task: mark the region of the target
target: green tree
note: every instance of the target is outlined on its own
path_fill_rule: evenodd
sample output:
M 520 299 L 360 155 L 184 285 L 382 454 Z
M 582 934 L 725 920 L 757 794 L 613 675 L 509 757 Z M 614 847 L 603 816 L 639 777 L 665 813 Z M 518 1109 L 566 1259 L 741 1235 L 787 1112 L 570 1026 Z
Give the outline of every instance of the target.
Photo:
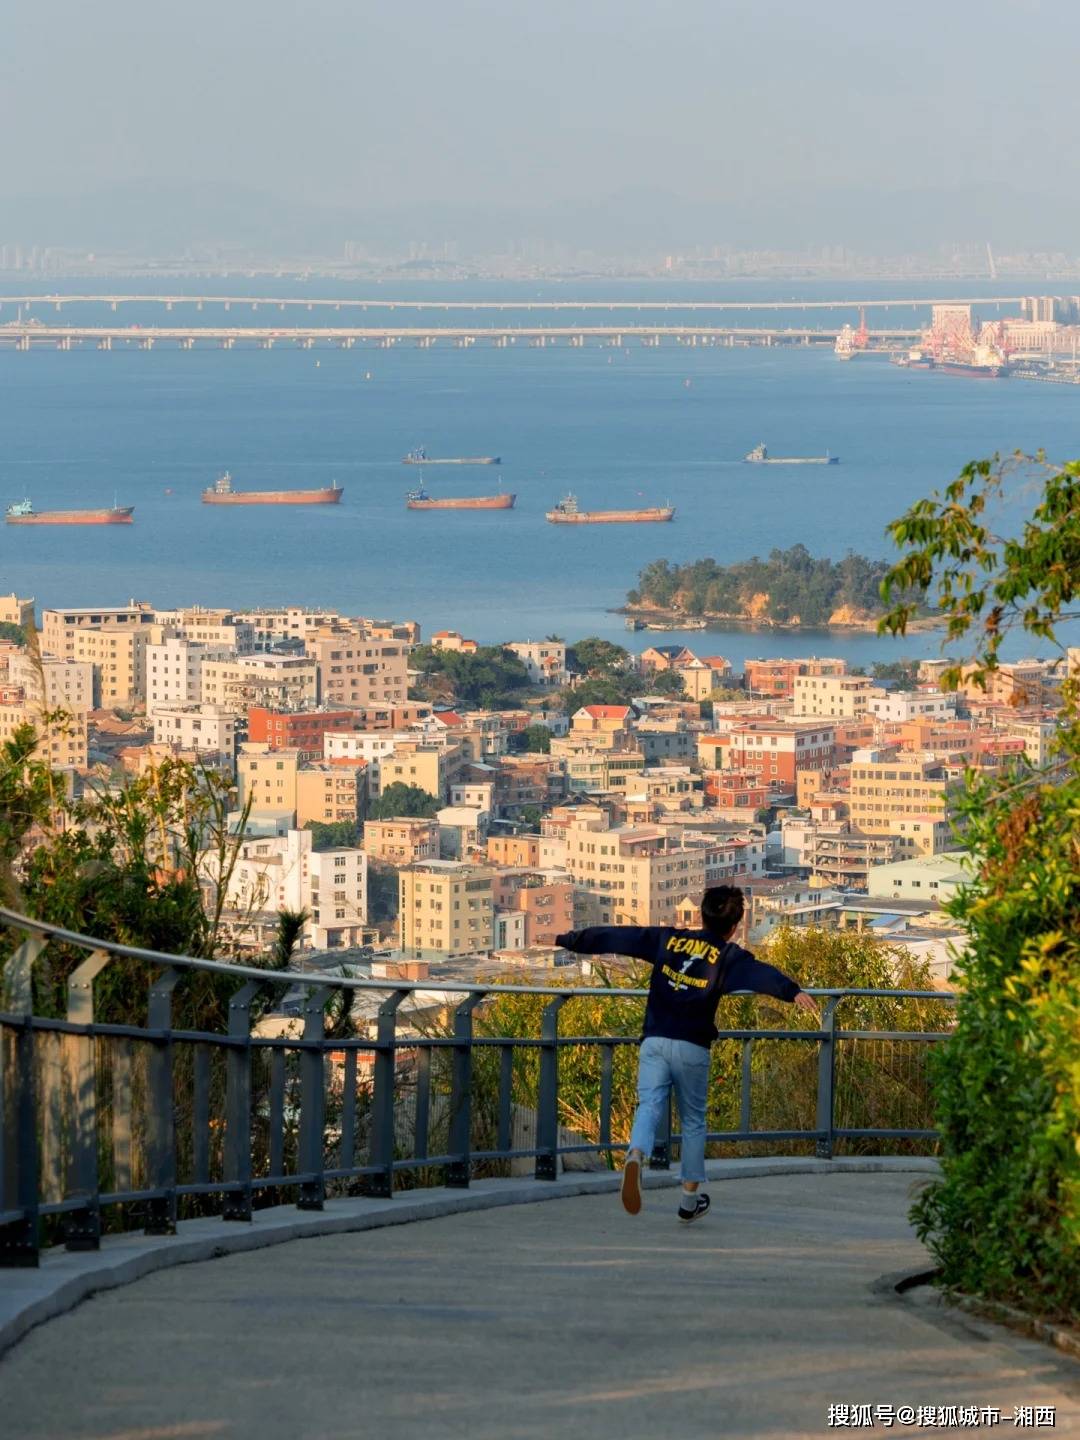
M 423 675 L 419 688 L 423 698 L 442 701 L 452 696 L 454 703 L 466 709 L 498 709 L 514 705 L 531 685 L 527 668 L 518 656 L 500 646 L 480 647 L 474 654 L 445 650 L 429 646 L 418 646 L 411 652 L 410 665 Z
M 894 662 L 875 662 L 872 666 L 872 676 L 875 680 L 891 682 L 901 689 L 912 689 L 918 685 L 919 662 L 914 660 L 901 660 Z
M 369 818 L 376 820 L 390 819 L 398 817 L 433 818 L 443 803 L 439 798 L 416 786 L 395 782 L 386 788 L 378 798 L 372 801 L 369 807 Z
M 523 743 L 521 747 L 525 752 L 540 753 L 550 753 L 552 734 L 547 726 L 540 724 L 527 726 L 521 733 Z
M 946 908 L 968 928 L 969 945 L 962 959 L 955 1033 L 934 1058 L 938 1121 L 944 1137 L 943 1174 L 917 1201 L 912 1218 L 940 1264 L 944 1285 L 1019 1305 L 1029 1311 L 1076 1321 L 1080 1311 L 1080 868 L 1076 839 L 1080 802 L 1080 677 L 1074 672 L 1063 685 L 1063 714 L 1056 755 L 1042 773 L 986 780 L 970 774 L 962 814 L 977 873 Z M 981 684 L 999 667 L 1003 640 L 1016 630 L 1056 646 L 1059 623 L 1075 617 L 1080 587 L 1080 461 L 1049 468 L 1042 456 L 972 462 L 941 495 L 920 501 L 889 527 L 904 555 L 883 583 L 883 597 L 894 602 L 881 627 L 902 634 L 913 612 L 912 591 L 931 590 L 946 619 L 948 640 L 966 643 L 971 658 L 944 672 L 943 688 L 956 688 L 966 672 Z M 1014 534 L 998 534 L 989 523 L 1011 471 L 1042 466 L 1041 498 Z
M 22 626 L 4 620 L 0 625 L 0 640 L 6 641 L 25 648 L 27 644 L 27 635 Z
M 518 817 L 521 825 L 527 832 L 532 833 L 538 831 L 543 814 L 542 808 L 535 805 L 527 805 L 522 807 Z
M 313 838 L 312 844 L 315 851 L 322 851 L 341 848 L 354 848 L 359 846 L 362 826 L 356 822 L 344 821 L 329 823 L 310 821 L 303 827 L 312 832 Z
M 610 704 L 628 704 L 635 694 L 642 690 L 642 680 L 635 675 L 613 673 L 609 675 L 586 680 L 576 688 L 564 690 L 560 694 L 561 703 L 566 713 L 570 714 L 587 705 Z
M 625 648 L 607 640 L 595 636 L 581 639 L 569 647 L 567 654 L 568 667 L 574 672 L 591 676 L 601 676 L 626 669 L 630 663 L 630 654 Z
M 396 921 L 399 911 L 399 879 L 397 869 L 391 865 L 369 859 L 367 870 L 368 898 L 368 918 L 372 925 Z
M 681 674 L 677 670 L 669 669 L 655 674 L 648 683 L 648 688 L 656 695 L 680 696 L 685 694 L 685 682 Z

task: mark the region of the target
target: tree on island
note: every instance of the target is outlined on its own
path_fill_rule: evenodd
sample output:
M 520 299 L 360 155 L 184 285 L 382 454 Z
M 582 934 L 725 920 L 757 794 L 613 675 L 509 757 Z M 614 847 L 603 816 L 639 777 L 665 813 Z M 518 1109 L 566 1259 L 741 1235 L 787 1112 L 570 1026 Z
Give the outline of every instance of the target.
M 0 640 L 12 643 L 22 648 L 27 646 L 27 635 L 22 626 L 3 620 L 0 624 Z
M 654 560 L 641 571 L 638 586 L 627 593 L 627 604 L 697 616 L 706 614 L 746 618 L 766 595 L 762 617 L 780 623 L 795 621 L 805 625 L 824 625 L 838 609 L 847 608 L 858 613 L 881 614 L 880 586 L 888 570 L 888 563 L 850 553 L 839 562 L 815 558 L 799 543 L 787 550 L 773 549 L 766 560 L 756 557 L 724 567 L 709 557 L 677 566 L 666 560 Z
M 927 1188 L 912 1210 L 916 1228 L 940 1264 L 943 1285 L 1074 1322 L 1080 1309 L 1080 903 L 1076 819 L 1080 811 L 1080 675 L 1075 667 L 1062 686 L 1062 714 L 1055 752 L 1045 767 L 1017 781 L 1015 773 L 986 779 L 970 771 L 960 809 L 974 863 L 972 878 L 944 908 L 967 928 L 968 946 L 960 960 L 955 1030 L 930 1057 L 943 1142 L 942 1177 Z M 1049 468 L 1041 454 L 1004 465 L 997 458 L 970 463 L 942 495 L 920 501 L 888 528 L 904 555 L 884 580 L 883 598 L 893 604 L 878 629 L 902 635 L 915 610 L 909 594 L 931 589 L 947 622 L 946 641 L 967 642 L 974 653 L 942 674 L 942 688 L 955 689 L 967 677 L 982 685 L 1000 666 L 1005 637 L 1022 631 L 1065 652 L 1055 632 L 1064 620 L 1080 618 L 1080 461 Z M 998 535 L 986 524 L 989 507 L 1000 510 L 1005 478 L 1016 468 L 1030 469 L 1044 466 L 1041 499 L 1015 535 Z
M 627 670 L 631 663 L 631 656 L 625 648 L 607 640 L 595 636 L 581 639 L 568 648 L 567 655 L 568 668 L 577 673 L 589 676 L 607 675 Z
M 645 687 L 655 694 L 675 697 L 685 695 L 685 680 L 676 670 L 669 669 L 655 674 Z
M 312 833 L 312 849 L 317 852 L 342 848 L 355 848 L 359 845 L 362 826 L 356 822 L 344 821 L 330 823 L 310 821 L 303 827 Z
M 394 819 L 399 817 L 416 818 L 433 818 L 442 806 L 440 799 L 419 787 L 395 781 L 376 799 L 369 804 L 369 817 L 374 820 Z

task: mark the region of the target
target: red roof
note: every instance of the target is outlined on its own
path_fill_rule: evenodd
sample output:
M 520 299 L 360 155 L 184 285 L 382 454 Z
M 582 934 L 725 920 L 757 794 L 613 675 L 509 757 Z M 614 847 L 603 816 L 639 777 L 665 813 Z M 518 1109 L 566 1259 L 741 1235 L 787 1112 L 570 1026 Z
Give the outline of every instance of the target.
M 630 706 L 596 704 L 582 707 L 587 714 L 596 719 L 609 718 L 625 718 L 630 712 Z
M 433 718 L 437 719 L 448 726 L 454 726 L 465 727 L 467 724 L 466 720 L 456 712 L 449 710 L 437 711 L 433 711 Z
M 709 656 L 704 658 L 704 663 L 711 668 L 720 668 L 731 669 L 730 663 L 725 657 L 719 656 Z

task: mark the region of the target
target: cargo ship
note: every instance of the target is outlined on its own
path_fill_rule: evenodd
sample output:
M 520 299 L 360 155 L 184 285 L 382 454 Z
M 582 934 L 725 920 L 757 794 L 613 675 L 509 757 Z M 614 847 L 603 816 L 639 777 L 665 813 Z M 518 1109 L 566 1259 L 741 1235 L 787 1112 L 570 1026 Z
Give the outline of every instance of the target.
M 958 375 L 970 378 L 997 379 L 1007 378 L 1009 371 L 1008 363 L 998 361 L 989 361 L 983 362 L 977 359 L 969 361 L 946 359 L 936 360 L 934 367 L 937 372 Z
M 329 487 L 305 490 L 238 491 L 233 489 L 231 475 L 227 472 L 212 485 L 203 490 L 201 498 L 203 503 L 217 505 L 317 505 L 338 504 L 344 489 L 335 482 Z
M 403 458 L 402 463 L 412 465 L 496 465 L 501 464 L 501 456 L 482 456 L 447 458 L 433 458 L 429 456 L 424 448 L 420 447 L 411 451 Z
M 744 458 L 744 462 L 751 463 L 785 465 L 804 464 L 827 465 L 834 465 L 839 463 L 839 457 L 833 457 L 827 451 L 824 456 L 812 457 L 774 457 L 769 455 L 766 446 L 762 443 L 753 448 Z
M 407 493 L 407 508 L 413 510 L 446 510 L 450 509 L 489 510 L 501 510 L 514 508 L 516 494 L 503 492 L 490 496 L 459 497 L 433 498 L 422 488 Z
M 575 524 L 636 523 L 670 522 L 673 518 L 676 510 L 673 506 L 653 507 L 629 510 L 589 511 L 580 510 L 575 495 L 569 494 L 551 510 L 545 513 L 547 521 L 552 523 Z
M 101 509 L 64 510 L 36 512 L 30 500 L 25 499 L 10 506 L 6 511 L 5 520 L 8 525 L 131 525 L 134 506 L 114 506 Z

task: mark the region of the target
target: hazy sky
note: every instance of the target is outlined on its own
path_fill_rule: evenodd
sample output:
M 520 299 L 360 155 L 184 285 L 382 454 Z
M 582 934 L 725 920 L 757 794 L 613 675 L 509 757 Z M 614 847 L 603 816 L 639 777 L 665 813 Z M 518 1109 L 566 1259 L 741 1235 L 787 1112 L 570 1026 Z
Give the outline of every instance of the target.
M 1080 247 L 1080 196 L 1074 157 L 1080 126 L 1080 5 L 1071 0 L 654 0 L 258 0 L 98 0 L 8 0 L 0 56 L 0 132 L 5 138 L 2 220 L 13 224 L 10 196 L 62 199 L 149 179 L 158 187 L 241 187 L 300 204 L 371 214 L 402 210 L 419 217 L 472 208 L 489 213 L 556 212 L 564 229 L 623 190 L 669 191 L 688 208 L 736 229 L 756 208 L 793 241 L 828 222 L 828 204 L 838 205 L 834 241 L 881 224 L 874 205 L 882 193 L 911 192 L 936 240 L 952 234 L 968 194 L 979 212 L 971 227 L 980 238 L 987 218 L 1000 220 L 1000 241 Z M 1024 229 L 1013 212 L 1017 191 L 1046 209 Z M 935 215 L 933 192 L 940 192 L 945 214 Z

